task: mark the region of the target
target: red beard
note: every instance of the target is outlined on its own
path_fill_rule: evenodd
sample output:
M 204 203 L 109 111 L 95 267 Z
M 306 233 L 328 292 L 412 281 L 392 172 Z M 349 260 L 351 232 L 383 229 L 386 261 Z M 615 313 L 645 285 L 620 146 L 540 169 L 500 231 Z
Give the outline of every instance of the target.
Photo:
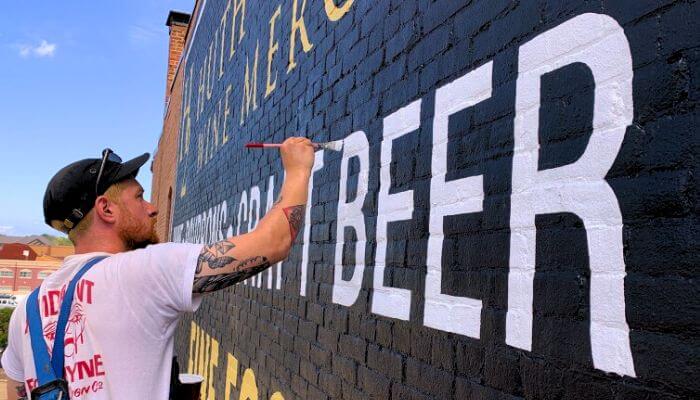
M 151 218 L 147 224 L 139 223 L 127 210 L 123 209 L 124 211 L 125 219 L 119 232 L 119 235 L 123 242 L 127 250 L 132 250 L 144 248 L 149 245 L 160 243 L 155 227 L 157 220 L 155 217 Z

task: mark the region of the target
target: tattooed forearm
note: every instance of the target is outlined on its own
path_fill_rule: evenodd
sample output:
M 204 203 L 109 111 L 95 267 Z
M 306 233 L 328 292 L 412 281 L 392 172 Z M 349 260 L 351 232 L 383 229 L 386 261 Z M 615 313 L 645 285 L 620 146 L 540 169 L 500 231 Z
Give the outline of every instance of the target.
M 235 248 L 235 244 L 225 241 L 215 243 L 211 246 L 205 246 L 199 256 L 195 273 L 200 273 L 205 266 L 211 269 L 215 269 L 222 268 L 236 261 L 236 258 L 229 254 L 228 253 Z
M 270 266 L 270 262 L 267 257 L 260 255 L 241 260 L 234 256 L 234 250 L 239 258 L 246 253 L 237 248 L 233 242 L 223 241 L 203 248 L 198 259 L 193 287 L 193 293 L 202 293 L 214 291 L 227 287 L 257 274 Z M 294 242 L 303 222 L 305 213 L 305 205 L 300 205 L 285 207 L 280 206 L 281 196 L 275 206 L 281 208 L 288 222 L 291 236 L 291 242 Z M 262 251 L 251 254 L 265 254 L 277 260 L 277 254 L 281 251 L 266 253 Z M 265 236 L 258 240 L 283 240 L 278 237 L 284 232 L 278 232 L 277 239 L 269 239 Z M 275 226 L 281 228 L 279 219 Z M 282 247 L 283 243 L 279 243 L 278 247 Z
M 288 221 L 289 221 L 289 225 L 291 237 L 291 241 L 294 242 L 303 221 L 305 212 L 305 205 L 298 205 L 284 208 L 283 210 Z
M 195 276 L 193 287 L 193 293 L 201 293 L 210 292 L 222 289 L 244 280 L 256 274 L 269 267 L 270 263 L 266 257 L 256 256 L 245 260 L 239 261 L 233 272 L 221 274 L 200 276 Z
M 27 396 L 26 389 L 24 385 L 17 385 L 19 386 L 15 386 L 15 389 L 17 394 L 18 400 L 27 400 Z

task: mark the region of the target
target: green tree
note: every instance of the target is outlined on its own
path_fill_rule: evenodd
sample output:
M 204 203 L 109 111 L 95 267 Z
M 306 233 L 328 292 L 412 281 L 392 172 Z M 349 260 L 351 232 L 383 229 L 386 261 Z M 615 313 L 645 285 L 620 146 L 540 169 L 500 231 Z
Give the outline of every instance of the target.
M 49 240 L 50 241 L 52 245 L 72 245 L 72 242 L 65 236 L 55 236 L 47 234 L 43 234 L 40 236 L 42 236 Z
M 7 343 L 9 324 L 10 318 L 14 309 L 12 308 L 0 308 L 0 347 L 5 348 L 7 347 Z

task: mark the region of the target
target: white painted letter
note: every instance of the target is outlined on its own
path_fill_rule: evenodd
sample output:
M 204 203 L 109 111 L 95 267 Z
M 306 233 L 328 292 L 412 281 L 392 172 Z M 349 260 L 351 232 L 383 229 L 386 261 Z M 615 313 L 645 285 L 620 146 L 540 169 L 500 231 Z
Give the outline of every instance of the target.
M 276 289 L 281 289 L 281 262 L 277 262 L 273 267 L 268 268 L 267 289 L 272 289 L 273 273 L 273 268 L 276 272 Z M 270 175 L 268 181 L 266 197 L 266 214 L 271 209 L 274 203 L 274 175 Z
M 441 294 L 442 270 L 443 225 L 445 216 L 482 212 L 484 196 L 482 175 L 467 177 L 446 182 L 448 135 L 448 123 L 450 115 L 490 98 L 492 89 L 492 62 L 490 62 L 438 89 L 435 96 L 435 113 L 433 125 L 432 175 L 430 191 L 431 201 L 427 263 L 424 322 L 426 326 L 475 338 L 480 338 L 480 328 L 482 301 L 466 297 Z
M 324 167 L 323 159 L 325 151 L 321 150 L 315 153 L 315 159 L 310 178 L 307 205 L 305 215 L 304 231 L 303 235 L 304 239 L 302 250 L 300 293 L 302 296 L 306 296 L 307 273 L 309 261 L 309 251 L 311 236 L 310 238 L 311 226 L 310 219 L 311 209 L 313 205 L 312 200 L 312 196 L 314 185 L 314 173 Z
M 365 134 L 362 130 L 351 134 L 344 139 L 343 153 L 341 164 L 340 186 L 338 203 L 336 245 L 334 273 L 334 281 L 332 295 L 333 303 L 349 306 L 354 304 L 360 292 L 365 265 L 365 254 L 366 236 L 364 218 L 362 208 L 368 188 L 369 158 L 369 145 Z M 354 228 L 357 239 L 355 250 L 355 264 L 352 277 L 348 282 L 342 279 L 343 264 L 342 266 L 343 249 L 345 241 L 344 230 L 345 226 Z M 352 202 L 346 204 L 347 194 L 348 166 L 350 158 L 358 156 L 360 167 L 358 179 L 357 195 Z
M 261 201 L 261 197 L 260 188 L 257 186 L 253 186 L 250 190 L 250 198 L 248 210 L 248 232 L 252 232 L 256 228 L 258 223 L 260 219 Z M 260 288 L 262 285 L 262 274 L 259 273 L 251 278 L 255 286 Z
M 535 271 L 536 215 L 567 212 L 576 214 L 583 221 L 586 231 L 591 273 L 590 292 L 590 327 L 592 358 L 596 369 L 635 377 L 625 313 L 624 283 L 625 271 L 622 238 L 622 219 L 616 196 L 605 180 L 605 176 L 615 160 L 622 143 L 627 126 L 632 122 L 633 113 L 631 52 L 623 30 L 615 20 L 607 16 L 589 13 L 578 16 L 538 36 L 520 48 L 518 77 L 516 88 L 516 113 L 514 129 L 513 181 L 510 224 L 511 232 L 508 290 L 508 309 L 506 321 L 506 344 L 530 351 L 532 342 L 533 282 Z M 546 170 L 538 170 L 540 85 L 542 75 L 574 63 L 584 63 L 591 70 L 595 83 L 594 96 L 593 129 L 588 146 L 582 156 L 574 163 Z
M 241 194 L 241 199 L 239 205 L 238 213 L 237 230 L 237 235 L 241 235 L 241 228 L 243 225 L 242 220 L 246 216 L 248 207 L 247 192 L 244 190 Z
M 258 222 L 260 218 L 260 205 L 261 195 L 260 190 L 258 186 L 252 186 L 250 193 L 250 197 L 248 215 L 248 232 L 252 232 L 257 226 Z M 255 219 L 253 216 L 255 212 Z
M 384 118 L 383 123 L 383 135 L 380 166 L 380 188 L 378 200 L 377 231 L 376 235 L 377 247 L 375 261 L 371 312 L 381 315 L 409 321 L 411 304 L 411 291 L 407 289 L 384 286 L 384 277 L 388 236 L 388 225 L 390 221 L 402 221 L 411 220 L 414 208 L 413 190 L 408 190 L 389 195 L 389 189 L 391 185 L 391 163 L 393 143 L 395 139 L 418 129 L 420 124 L 421 100 L 417 100 Z

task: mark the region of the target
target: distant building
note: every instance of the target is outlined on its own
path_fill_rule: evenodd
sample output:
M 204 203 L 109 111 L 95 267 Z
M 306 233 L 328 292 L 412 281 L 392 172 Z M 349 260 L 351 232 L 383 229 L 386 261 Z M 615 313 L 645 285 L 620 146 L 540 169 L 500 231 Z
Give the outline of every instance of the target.
M 40 235 L 26 236 L 22 237 L 16 236 L 8 236 L 0 235 L 0 244 L 14 243 L 18 243 L 32 245 L 37 245 L 50 246 L 51 244 L 50 239 Z
M 36 260 L 37 256 L 37 252 L 28 245 L 21 243 L 0 243 L 0 259 L 6 259 L 21 260 L 32 261 Z
M 0 259 L 0 294 L 10 294 L 19 297 L 23 297 L 40 285 L 42 281 L 61 266 L 61 261 L 32 261 L 16 260 Z
M 51 246 L 48 239 L 41 236 L 15 237 L 1 236 L 0 241 L 0 295 L 13 295 L 20 299 L 40 285 L 42 281 L 61 266 L 63 260 L 66 256 L 74 254 L 74 246 Z
M 62 260 L 66 257 L 75 253 L 74 247 L 69 245 L 52 246 L 36 245 L 29 245 L 30 248 L 37 253 L 37 260 Z

